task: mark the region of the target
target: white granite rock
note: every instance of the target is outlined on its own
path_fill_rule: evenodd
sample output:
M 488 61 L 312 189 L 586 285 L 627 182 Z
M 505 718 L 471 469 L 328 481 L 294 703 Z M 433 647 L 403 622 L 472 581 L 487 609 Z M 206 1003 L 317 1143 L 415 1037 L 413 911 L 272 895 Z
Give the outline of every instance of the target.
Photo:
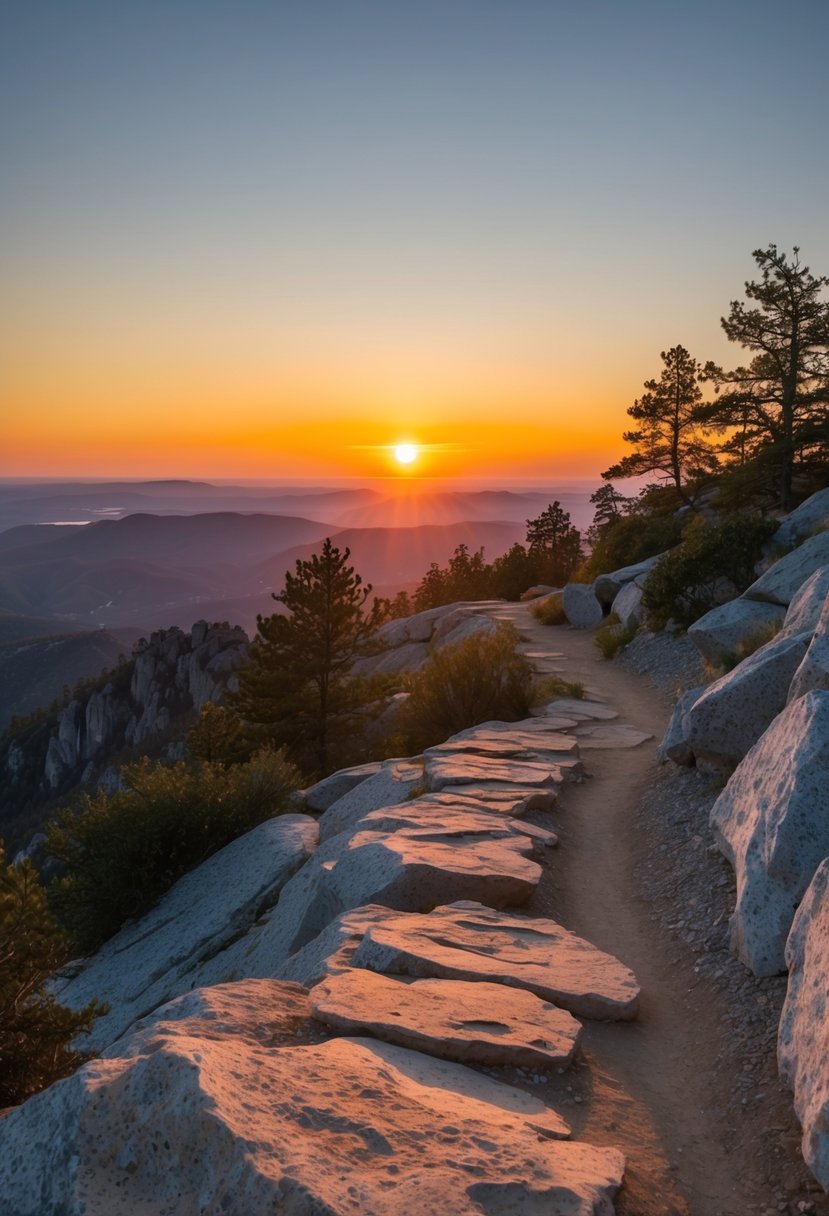
M 724 772 L 740 761 L 785 706 L 791 680 L 805 653 L 810 639 L 805 633 L 790 637 L 778 637 L 756 651 L 731 671 L 712 683 L 686 712 L 687 740 L 699 767 L 711 772 Z
M 283 889 L 277 907 L 240 940 L 202 966 L 193 980 L 198 987 L 231 979 L 272 976 L 290 956 L 314 938 L 340 913 L 367 903 L 379 903 L 398 910 L 415 911 L 452 899 L 476 899 L 495 907 L 523 904 L 531 896 L 542 872 L 532 855 L 543 845 L 532 826 L 476 807 L 430 806 L 427 798 L 372 812 L 360 820 L 355 831 L 342 833 L 328 840 Z
M 585 584 L 570 583 L 565 586 L 562 595 L 563 610 L 570 625 L 578 629 L 595 629 L 601 624 L 604 616 L 602 606 L 595 594 L 592 586 Z
M 785 970 L 784 947 L 795 911 L 818 865 L 829 853 L 829 692 L 807 692 L 783 711 L 739 765 L 712 809 L 711 821 L 718 843 L 735 868 L 738 895 L 731 924 L 733 952 L 757 975 L 772 975 Z
M 621 625 L 625 630 L 636 628 L 644 622 L 644 612 L 642 602 L 643 595 L 641 583 L 635 580 L 625 584 L 613 600 L 610 611 L 618 617 Z
M 307 1024 L 307 997 L 293 985 L 263 980 L 189 995 L 148 1021 L 109 1053 L 38 1095 L 0 1121 L 0 1188 L 4 1216 L 112 1216 L 122 1213 L 175 1212 L 176 1216 L 271 1216 L 275 1212 L 341 1216 L 409 1216 L 450 1211 L 455 1216 L 533 1216 L 601 1216 L 611 1213 L 625 1162 L 616 1150 L 562 1142 L 567 1125 L 538 1099 L 464 1067 L 376 1041 L 344 1038 L 317 1044 L 285 1046 L 291 1028 Z
M 225 948 L 249 930 L 265 910 L 274 906 L 289 879 L 314 852 L 318 833 L 316 821 L 305 815 L 284 815 L 264 823 L 231 843 L 177 882 L 145 917 L 121 929 L 69 981 L 55 985 L 60 1002 L 77 1009 L 94 998 L 109 1003 L 109 1012 L 97 1018 L 83 1044 L 87 1050 L 98 1051 L 122 1034 L 134 1021 L 193 986 L 196 974 L 205 961 L 221 955 Z M 225 978 L 219 969 L 217 980 Z
M 537 1068 L 547 1071 L 570 1065 L 578 1045 L 582 1025 L 567 1012 L 529 992 L 499 984 L 433 978 L 416 980 L 352 968 L 326 978 L 309 993 L 313 1016 L 335 1030 L 349 1034 L 367 1035 L 457 1062 Z
M 329 806 L 319 821 L 321 843 L 344 831 L 350 831 L 363 816 L 371 811 L 387 806 L 396 805 L 407 800 L 413 791 L 424 780 L 423 763 L 401 759 L 383 762 L 376 772 Z
M 381 767 L 380 761 L 355 766 L 332 773 L 304 791 L 304 801 L 309 810 L 316 812 L 324 812 L 334 803 L 379 771 Z
M 785 952 L 789 972 L 787 993 L 780 1020 L 778 1039 L 778 1061 L 781 1080 L 793 1091 L 795 1110 L 803 1130 L 802 1149 L 804 1160 L 824 1189 L 829 1191 L 829 1010 L 826 1005 L 829 988 L 829 862 L 827 858 L 818 868 L 795 915 Z
M 721 663 L 726 657 L 735 655 L 741 645 L 750 644 L 754 638 L 778 629 L 782 626 L 786 610 L 780 605 L 738 597 L 709 611 L 688 628 L 688 635 L 704 658 L 715 664 Z
M 503 913 L 470 901 L 461 901 L 437 908 L 427 915 L 390 917 L 369 926 L 351 959 L 353 965 L 383 972 L 426 977 L 496 982 L 528 990 L 578 1016 L 613 1020 L 634 1018 L 637 1014 L 639 991 L 634 975 L 621 962 L 550 920 Z
M 795 544 L 803 541 L 816 531 L 829 525 L 829 488 L 816 492 L 782 520 L 773 538 L 773 544 Z
M 592 584 L 595 595 L 601 604 L 610 606 L 625 585 L 638 580 L 642 582 L 650 571 L 661 559 L 666 554 L 662 553 L 615 571 L 599 575 Z
M 787 636 L 802 632 L 813 633 L 817 626 L 824 605 L 829 594 L 829 565 L 817 569 L 797 591 L 786 611 L 782 633 Z
M 823 532 L 805 541 L 792 552 L 779 559 L 743 593 L 747 599 L 768 601 L 788 606 L 797 592 L 814 572 L 829 563 L 829 532 Z
M 829 689 L 829 596 L 825 602 L 813 636 L 805 655 L 794 675 L 789 689 L 788 700 L 790 702 L 802 696 L 807 692 L 814 689 Z
M 680 693 L 664 736 L 657 750 L 657 757 L 662 763 L 671 760 L 679 765 L 690 766 L 694 761 L 694 756 L 688 741 L 688 712 L 705 690 L 705 685 Z
M 497 630 L 498 626 L 496 621 L 486 615 L 471 612 L 467 612 L 451 624 L 451 628 L 447 627 L 452 621 L 451 617 L 444 619 L 436 629 L 432 644 L 432 649 L 436 650 L 455 645 L 473 636 L 493 635 Z

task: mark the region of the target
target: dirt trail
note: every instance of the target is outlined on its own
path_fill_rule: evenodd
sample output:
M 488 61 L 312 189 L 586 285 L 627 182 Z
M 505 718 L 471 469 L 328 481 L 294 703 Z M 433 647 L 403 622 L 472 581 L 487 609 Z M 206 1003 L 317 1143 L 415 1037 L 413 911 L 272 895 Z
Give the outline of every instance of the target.
M 530 911 L 551 916 L 629 965 L 643 988 L 639 1020 L 630 1024 L 587 1023 L 584 1038 L 586 1067 L 552 1087 L 551 1102 L 563 1103 L 577 1138 L 621 1147 L 628 1157 L 625 1188 L 616 1208 L 622 1216 L 744 1216 L 758 1207 L 749 1202 L 735 1162 L 729 1158 L 720 1099 L 723 1077 L 713 1075 L 720 1033 L 721 998 L 715 987 L 694 972 L 692 953 L 681 951 L 653 918 L 638 889 L 637 867 L 649 845 L 636 830 L 636 810 L 656 771 L 654 747 L 664 730 L 667 712 L 646 680 L 600 659 L 591 633 L 541 627 L 522 605 L 498 612 L 517 624 L 530 654 L 550 653 L 552 658 L 538 663 L 545 672 L 554 664 L 567 680 L 582 682 L 587 692 L 619 712 L 619 720 L 654 735 L 653 741 L 636 747 L 585 751 L 584 758 L 591 777 L 580 785 L 565 786 L 551 820 L 560 840 Z

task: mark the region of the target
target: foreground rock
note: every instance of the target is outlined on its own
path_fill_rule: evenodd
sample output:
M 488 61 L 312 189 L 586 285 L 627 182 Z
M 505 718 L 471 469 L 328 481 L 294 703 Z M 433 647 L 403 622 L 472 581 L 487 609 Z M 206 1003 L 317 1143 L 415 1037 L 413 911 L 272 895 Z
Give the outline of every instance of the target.
M 723 851 L 734 866 L 737 882 L 736 908 L 732 920 L 732 947 L 739 958 L 757 975 L 772 975 L 785 970 L 784 948 L 794 913 L 818 865 L 829 853 L 829 816 L 827 812 L 827 791 L 829 787 L 829 692 L 811 692 L 789 705 L 740 764 L 712 809 L 711 822 Z
M 312 990 L 310 997 L 313 1017 L 342 1032 L 368 1035 L 422 1051 L 426 1054 L 457 1061 L 551 1069 L 568 1065 L 574 1056 L 582 1026 L 568 1013 L 526 991 L 498 984 L 436 979 L 409 980 L 353 968 L 331 976 Z
M 694 755 L 689 742 L 689 724 L 688 715 L 690 710 L 705 690 L 705 685 L 680 693 L 664 736 L 657 750 L 657 757 L 662 762 L 670 760 L 679 765 L 691 766 L 694 761 Z
M 802 696 L 807 692 L 814 689 L 829 690 L 829 598 L 826 598 L 811 641 L 804 657 L 793 677 L 789 690 L 788 698 L 790 702 Z
M 763 646 L 733 670 L 711 684 L 686 712 L 687 740 L 699 766 L 714 772 L 725 772 L 741 760 L 785 706 L 791 680 L 805 653 L 810 639 L 806 633 L 777 638 Z
M 284 815 L 264 823 L 226 846 L 198 868 L 178 881 L 146 916 L 122 929 L 99 950 L 75 977 L 57 988 L 59 1001 L 76 1009 L 95 999 L 109 1004 L 109 1012 L 97 1018 L 85 1043 L 86 1050 L 100 1051 L 123 1033 L 134 1021 L 194 986 L 196 975 L 207 960 L 219 957 L 232 942 L 245 935 L 268 908 L 274 907 L 285 884 L 314 852 L 318 834 L 317 822 L 305 815 Z
M 4 1216 L 82 1216 L 172 1212 L 179 1216 L 271 1216 L 275 1212 L 357 1216 L 412 1216 L 449 1211 L 455 1216 L 509 1216 L 542 1212 L 547 1216 L 600 1216 L 611 1213 L 625 1163 L 618 1151 L 559 1141 L 567 1126 L 535 1098 L 462 1067 L 378 1042 L 345 1039 L 300 1046 L 279 1045 L 307 1019 L 307 996 L 294 985 L 262 980 L 193 993 L 168 1006 L 100 1059 L 26 1103 L 0 1123 L 0 1185 Z
M 604 1019 L 630 1019 L 637 1015 L 639 991 L 634 975 L 621 963 L 551 920 L 509 914 L 469 901 L 459 901 L 425 915 L 389 917 L 369 925 L 351 957 L 352 965 L 386 973 L 476 981 L 490 981 L 525 989 L 579 1016 Z
M 777 561 L 744 592 L 746 599 L 761 600 L 788 606 L 801 586 L 816 570 L 829 564 L 829 532 L 823 532 L 807 540 L 792 552 Z
M 789 971 L 788 989 L 779 1027 L 778 1060 L 782 1080 L 794 1091 L 795 1110 L 803 1129 L 802 1150 L 805 1161 L 825 1190 L 829 1190 L 829 1012 L 825 995 L 829 992 L 829 860 L 825 860 L 819 867 L 795 916 L 786 948 L 786 960 Z

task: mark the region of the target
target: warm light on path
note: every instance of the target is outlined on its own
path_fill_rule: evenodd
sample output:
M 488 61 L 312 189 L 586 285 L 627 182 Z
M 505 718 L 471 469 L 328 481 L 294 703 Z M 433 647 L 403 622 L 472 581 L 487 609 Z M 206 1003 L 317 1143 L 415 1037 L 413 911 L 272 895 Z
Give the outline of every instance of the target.
M 414 462 L 418 453 L 416 446 L 412 444 L 400 444 L 395 447 L 394 452 L 396 460 L 402 464 L 410 464 Z

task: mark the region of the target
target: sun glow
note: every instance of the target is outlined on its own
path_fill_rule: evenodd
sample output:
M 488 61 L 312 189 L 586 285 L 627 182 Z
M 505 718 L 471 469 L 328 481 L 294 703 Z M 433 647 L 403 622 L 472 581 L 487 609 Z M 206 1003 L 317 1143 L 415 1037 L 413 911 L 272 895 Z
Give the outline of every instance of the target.
M 396 460 L 401 464 L 407 465 L 412 463 L 416 460 L 418 453 L 418 449 L 414 444 L 406 443 L 402 443 L 395 446 L 394 453 Z

